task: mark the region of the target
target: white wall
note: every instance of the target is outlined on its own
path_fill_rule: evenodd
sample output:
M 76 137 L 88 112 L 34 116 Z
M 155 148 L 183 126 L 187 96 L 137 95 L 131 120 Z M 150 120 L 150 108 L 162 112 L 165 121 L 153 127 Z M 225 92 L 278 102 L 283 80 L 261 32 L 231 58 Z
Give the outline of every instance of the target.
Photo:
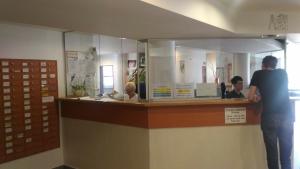
M 65 160 L 66 165 L 79 169 L 149 169 L 149 131 L 148 129 L 119 125 L 89 121 L 67 118 L 63 118 L 64 132 L 65 134 L 63 138 L 66 144 L 64 148 Z M 82 113 L 87 113 L 83 111 Z
M 243 126 L 238 125 L 234 126 L 223 126 L 203 127 L 152 129 L 150 131 L 150 169 L 266 169 L 265 149 L 260 128 L 259 125 L 245 125 Z
M 245 125 L 223 126 L 201 127 L 148 129 L 119 125 L 95 122 L 67 118 L 63 118 L 65 135 L 63 139 L 66 143 L 64 150 L 66 164 L 79 169 L 266 169 L 265 149 L 259 125 Z
M 185 47 L 177 47 L 176 50 L 176 83 L 202 83 L 202 66 L 205 61 L 206 63 L 206 58 L 205 51 L 200 49 L 196 49 Z M 180 73 L 180 61 L 184 61 L 185 65 L 185 69 L 184 73 Z
M 63 47 L 63 39 L 62 32 L 33 27 L 7 24 L 0 23 L 0 58 L 23 59 L 38 59 L 53 60 L 57 60 L 58 70 L 58 83 L 59 96 L 62 97 L 65 95 L 65 85 L 64 70 Z M 51 169 L 58 166 L 62 165 L 63 161 L 62 148 L 56 149 L 41 153 L 28 157 L 5 163 L 0 165 L 0 169 Z

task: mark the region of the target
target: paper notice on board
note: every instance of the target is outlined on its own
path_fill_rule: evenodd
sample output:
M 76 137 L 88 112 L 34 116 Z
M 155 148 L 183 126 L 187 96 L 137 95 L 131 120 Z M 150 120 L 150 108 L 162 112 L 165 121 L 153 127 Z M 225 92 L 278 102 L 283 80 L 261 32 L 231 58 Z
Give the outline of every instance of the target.
M 246 123 L 246 108 L 244 107 L 237 107 L 235 108 L 225 108 L 225 124 L 233 124 Z
M 154 98 L 156 99 L 161 98 L 171 98 L 172 96 L 172 87 L 169 85 L 158 84 L 154 84 L 154 86 L 152 90 L 153 99 Z
M 67 58 L 66 56 L 67 62 L 67 73 L 74 72 L 78 72 L 78 65 L 77 67 L 78 61 L 78 52 L 74 51 L 67 51 L 66 54 Z
M 176 98 L 193 98 L 194 96 L 194 90 L 193 83 L 187 83 L 183 84 L 176 84 L 175 95 Z
M 42 97 L 42 103 L 47 103 L 54 102 L 54 96 L 46 96 Z

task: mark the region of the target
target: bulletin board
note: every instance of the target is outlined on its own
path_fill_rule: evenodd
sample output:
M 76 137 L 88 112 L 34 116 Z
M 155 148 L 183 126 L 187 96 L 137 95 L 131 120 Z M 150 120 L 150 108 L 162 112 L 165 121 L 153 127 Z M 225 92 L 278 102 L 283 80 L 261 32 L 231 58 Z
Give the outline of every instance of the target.
M 60 146 L 59 137 L 59 119 L 57 105 L 55 100 L 58 96 L 57 65 L 57 62 L 53 60 L 44 60 L 0 59 L 0 163 L 2 163 L 24 157 L 41 152 L 56 148 Z

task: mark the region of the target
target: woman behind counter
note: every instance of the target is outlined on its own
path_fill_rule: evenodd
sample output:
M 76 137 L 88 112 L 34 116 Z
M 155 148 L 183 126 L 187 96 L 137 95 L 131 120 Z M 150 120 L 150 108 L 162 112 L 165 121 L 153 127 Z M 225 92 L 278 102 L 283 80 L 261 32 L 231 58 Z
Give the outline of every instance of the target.
M 136 87 L 135 83 L 131 82 L 128 82 L 125 86 L 125 90 L 126 94 L 124 96 L 124 100 L 127 101 L 138 101 L 138 96 L 135 91 L 136 91 Z

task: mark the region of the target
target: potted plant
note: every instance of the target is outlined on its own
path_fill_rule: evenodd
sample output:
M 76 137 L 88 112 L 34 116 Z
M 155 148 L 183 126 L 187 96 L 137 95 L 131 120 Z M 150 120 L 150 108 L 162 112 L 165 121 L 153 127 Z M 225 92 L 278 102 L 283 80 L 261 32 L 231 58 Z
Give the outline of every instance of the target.
M 85 95 L 85 86 L 83 85 L 72 85 L 72 89 L 74 96 L 79 97 L 81 97 Z
M 74 96 L 79 97 L 85 96 L 86 90 L 85 84 L 85 80 L 82 80 L 85 78 L 80 77 L 76 76 L 78 77 L 73 76 L 75 77 L 72 77 L 71 81 L 71 85 L 72 91 Z

